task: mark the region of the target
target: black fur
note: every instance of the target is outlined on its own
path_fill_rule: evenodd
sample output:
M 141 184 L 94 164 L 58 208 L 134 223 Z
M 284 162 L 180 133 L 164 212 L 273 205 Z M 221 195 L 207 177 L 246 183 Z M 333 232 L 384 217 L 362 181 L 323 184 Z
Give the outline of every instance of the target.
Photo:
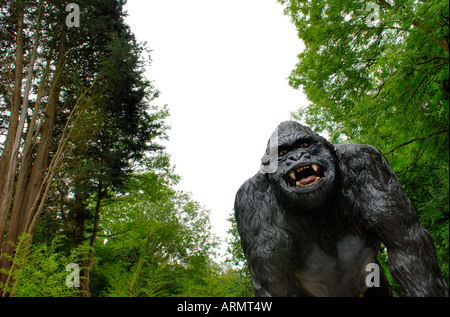
M 382 241 L 387 248 L 391 273 L 400 285 L 405 296 L 448 296 L 448 291 L 437 263 L 433 240 L 419 222 L 415 212 L 383 155 L 374 147 L 366 145 L 333 145 L 306 127 L 291 120 L 278 125 L 278 151 L 286 151 L 278 159 L 276 171 L 267 172 L 270 154 L 270 141 L 263 158 L 261 170 L 243 184 L 237 193 L 235 203 L 235 213 L 244 253 L 247 260 L 256 296 L 354 296 L 365 295 L 392 296 L 391 290 L 384 275 L 380 269 L 380 287 L 368 288 L 365 281 L 367 276 L 366 264 L 376 263 L 376 255 Z M 309 187 L 299 186 L 293 189 L 288 183 L 289 171 L 300 166 L 315 164 L 319 164 L 321 177 Z

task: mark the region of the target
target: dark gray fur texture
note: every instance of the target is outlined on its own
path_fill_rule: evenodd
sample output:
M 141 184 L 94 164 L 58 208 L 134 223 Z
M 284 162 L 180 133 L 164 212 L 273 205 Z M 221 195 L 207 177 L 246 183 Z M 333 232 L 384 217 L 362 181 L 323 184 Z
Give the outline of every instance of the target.
M 443 280 L 436 258 L 436 252 L 432 238 L 419 222 L 415 212 L 385 158 L 376 148 L 366 145 L 333 145 L 306 127 L 291 120 L 278 125 L 278 150 L 287 153 L 278 158 L 277 171 L 265 173 L 263 169 L 243 184 L 237 193 L 235 203 L 235 214 L 243 248 L 248 264 L 256 296 L 360 296 L 392 296 L 391 290 L 384 275 L 380 269 L 380 287 L 368 288 L 365 281 L 367 276 L 366 264 L 376 262 L 376 255 L 382 241 L 387 248 L 390 271 L 401 287 L 405 296 L 448 296 L 448 289 Z M 289 185 L 288 178 L 294 168 L 316 165 L 321 166 L 316 181 L 308 186 Z M 262 161 L 262 166 L 268 166 L 269 144 Z

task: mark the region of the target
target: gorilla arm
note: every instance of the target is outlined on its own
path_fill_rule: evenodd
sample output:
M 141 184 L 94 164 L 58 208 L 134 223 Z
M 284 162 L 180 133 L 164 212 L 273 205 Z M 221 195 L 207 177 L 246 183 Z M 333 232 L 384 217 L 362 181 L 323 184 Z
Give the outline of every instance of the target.
M 433 240 L 427 231 L 422 227 L 410 202 L 400 185 L 394 173 L 386 160 L 379 150 L 372 146 L 362 145 L 335 145 L 342 173 L 344 194 L 354 205 L 355 210 L 360 211 L 365 227 L 384 243 L 388 251 L 388 260 L 392 274 L 401 287 L 405 296 L 448 296 L 448 289 L 443 280 L 437 261 Z
M 237 222 L 237 227 L 239 232 L 244 253 L 247 260 L 250 274 L 252 278 L 253 287 L 255 296 L 292 296 L 295 292 L 291 287 L 291 281 L 295 278 L 293 275 L 294 269 L 289 269 L 289 265 L 290 261 L 287 243 L 288 245 L 289 238 L 284 229 L 285 225 L 284 219 L 278 211 L 278 205 L 273 200 L 275 196 L 268 182 L 262 174 L 258 172 L 255 176 L 246 181 L 237 192 L 234 209 Z

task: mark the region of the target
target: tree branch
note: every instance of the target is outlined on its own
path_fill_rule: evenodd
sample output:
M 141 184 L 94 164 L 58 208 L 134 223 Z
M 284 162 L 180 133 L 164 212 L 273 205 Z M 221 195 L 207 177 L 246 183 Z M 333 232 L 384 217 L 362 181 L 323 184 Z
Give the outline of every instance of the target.
M 429 142 L 422 151 L 420 150 L 422 146 L 424 140 L 421 140 L 421 143 L 418 151 L 414 160 L 407 166 L 403 168 L 399 171 L 396 173 L 401 173 L 406 170 L 413 166 L 419 161 L 421 157 L 425 152 L 429 146 L 430 146 L 432 142 Z
M 421 141 L 434 136 L 444 133 L 448 133 L 449 131 L 449 129 L 445 129 L 437 131 L 436 131 L 425 136 L 420 137 L 412 139 L 408 141 L 396 146 L 392 149 L 385 153 L 385 155 L 389 154 L 399 149 L 400 148 L 405 146 L 413 142 L 417 141 Z
M 131 229 L 126 229 L 128 230 L 125 230 L 114 233 L 106 235 L 107 234 L 98 234 L 98 237 L 111 238 L 116 236 L 117 235 L 129 232 L 130 230 Z
M 377 2 L 381 5 L 388 8 L 392 8 L 393 6 L 391 4 L 384 0 L 378 0 Z

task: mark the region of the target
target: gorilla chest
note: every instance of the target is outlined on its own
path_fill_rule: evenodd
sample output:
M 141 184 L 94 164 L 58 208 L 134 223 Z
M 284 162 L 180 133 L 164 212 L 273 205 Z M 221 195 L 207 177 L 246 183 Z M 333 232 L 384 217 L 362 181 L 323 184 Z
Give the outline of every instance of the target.
M 368 273 L 366 270 L 367 265 L 373 261 L 375 255 L 373 250 L 364 243 L 362 239 L 356 236 L 346 236 L 337 242 L 332 256 L 323 251 L 319 246 L 315 245 L 306 253 L 301 261 L 301 267 L 296 270 L 295 276 L 296 282 L 300 284 L 302 288 L 306 290 L 313 295 L 318 297 L 335 296 L 356 296 L 361 293 L 366 289 L 366 285 L 365 281 Z

